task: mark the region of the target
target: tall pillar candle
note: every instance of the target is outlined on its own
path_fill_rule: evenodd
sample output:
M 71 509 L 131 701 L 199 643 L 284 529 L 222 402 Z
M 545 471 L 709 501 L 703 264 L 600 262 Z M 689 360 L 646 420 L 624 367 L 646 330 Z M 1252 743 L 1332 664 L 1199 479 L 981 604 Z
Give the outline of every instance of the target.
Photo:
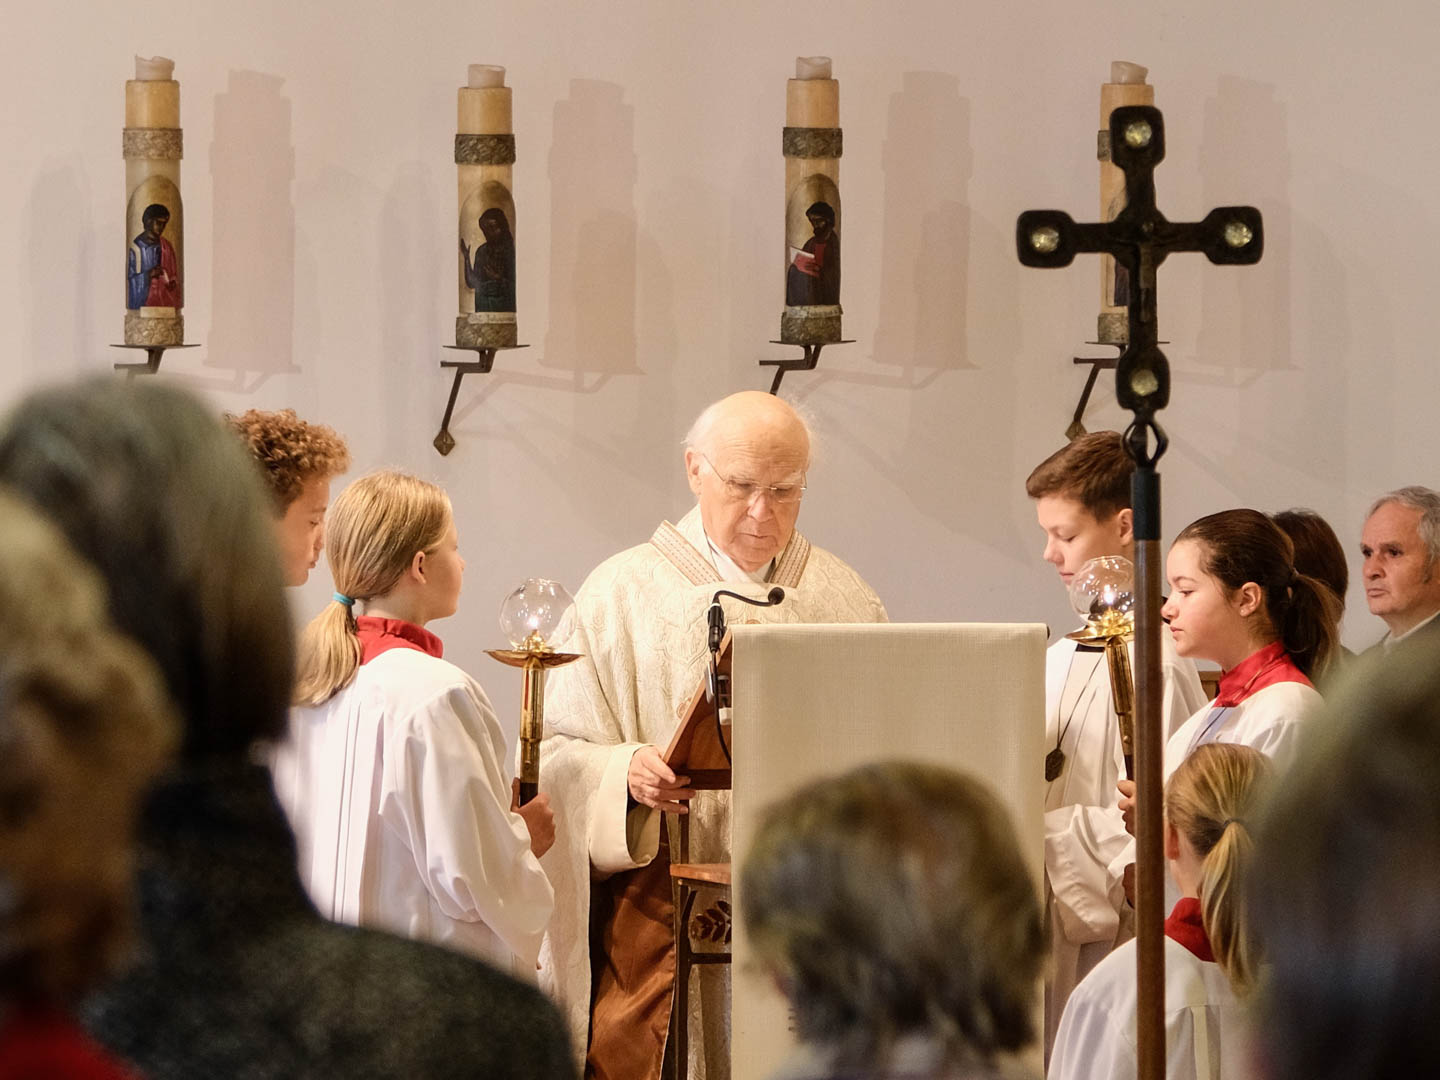
M 493 348 L 517 344 L 515 210 L 512 191 L 515 154 L 512 113 L 512 90 L 504 85 L 505 68 L 487 65 L 470 65 L 468 85 L 458 90 L 458 121 L 454 152 L 458 176 L 459 234 L 459 314 L 456 320 L 456 346 Z
M 841 252 L 841 207 L 839 191 L 839 160 L 842 154 L 842 134 L 839 124 L 839 86 L 831 74 L 831 60 L 826 57 L 797 58 L 796 78 L 788 80 L 783 148 L 785 160 L 785 219 L 786 239 L 785 306 L 781 322 L 780 341 L 796 344 L 821 344 L 841 341 L 842 310 L 840 304 Z
M 1109 160 L 1109 125 L 1111 112 L 1119 106 L 1154 105 L 1154 89 L 1145 82 L 1148 69 L 1140 65 L 1122 61 L 1112 61 L 1110 82 L 1102 84 L 1100 99 L 1100 124 L 1097 153 L 1100 163 L 1100 203 L 1101 221 L 1113 221 L 1126 205 L 1124 173 Z M 1125 270 L 1117 265 L 1111 255 L 1103 253 L 1101 261 L 1101 307 L 1097 322 L 1097 341 L 1103 344 L 1125 345 L 1128 340 L 1127 308 L 1129 300 L 1129 285 Z
M 123 151 L 126 164 L 126 265 L 124 341 L 127 345 L 170 346 L 183 344 L 184 228 L 180 184 L 182 149 L 179 84 L 173 78 L 173 61 L 158 57 L 147 60 L 136 56 L 136 77 L 126 82 Z

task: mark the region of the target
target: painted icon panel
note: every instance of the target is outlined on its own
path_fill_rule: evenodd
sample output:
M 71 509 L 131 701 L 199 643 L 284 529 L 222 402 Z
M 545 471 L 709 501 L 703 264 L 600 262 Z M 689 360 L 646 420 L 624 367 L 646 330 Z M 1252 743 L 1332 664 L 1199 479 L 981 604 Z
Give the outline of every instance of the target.
M 460 272 L 459 281 L 460 315 L 478 312 L 514 312 L 516 308 L 516 253 L 514 233 L 515 210 L 513 197 L 506 186 L 496 181 L 486 181 L 467 198 L 462 207 L 459 225 Z

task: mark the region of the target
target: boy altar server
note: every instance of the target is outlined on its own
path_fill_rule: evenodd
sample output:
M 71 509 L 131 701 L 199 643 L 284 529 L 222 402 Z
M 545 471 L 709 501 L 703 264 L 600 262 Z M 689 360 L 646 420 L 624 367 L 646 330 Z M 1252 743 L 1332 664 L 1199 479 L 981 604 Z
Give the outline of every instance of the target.
M 1120 882 L 1108 869 L 1129 839 L 1117 803 L 1117 781 L 1125 777 L 1119 729 L 1103 649 L 1080 644 L 1062 636 L 1047 651 L 1046 690 L 1047 728 L 1045 770 L 1045 893 L 1051 928 L 1052 961 L 1045 994 L 1045 1046 L 1047 1059 L 1066 1000 L 1076 985 L 1108 952 L 1133 936 L 1133 916 Z M 1039 464 L 1026 480 L 1026 492 L 1035 502 L 1038 522 L 1046 534 L 1043 558 L 1056 567 L 1065 588 L 1088 560 L 1103 556 L 1134 558 L 1131 499 L 1132 463 L 1117 432 L 1105 431 L 1084 434 Z M 1193 662 L 1178 656 L 1168 634 L 1162 635 L 1163 723 L 1166 738 L 1207 701 Z

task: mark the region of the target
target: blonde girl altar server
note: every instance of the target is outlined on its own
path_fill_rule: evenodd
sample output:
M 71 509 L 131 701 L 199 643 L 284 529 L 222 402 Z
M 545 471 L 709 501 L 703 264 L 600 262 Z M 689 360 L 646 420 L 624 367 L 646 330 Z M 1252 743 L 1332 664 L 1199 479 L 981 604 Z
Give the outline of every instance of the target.
M 1218 742 L 1201 746 L 1176 769 L 1165 788 L 1164 845 L 1171 876 L 1180 894 L 1165 924 L 1165 1013 L 1167 1056 L 1166 1076 L 1173 1080 L 1238 1080 L 1250 1074 L 1244 1029 L 1245 1003 L 1254 979 L 1258 952 L 1242 902 L 1245 875 L 1252 853 L 1251 827 L 1258 797 L 1273 769 L 1269 759 L 1257 749 Z M 1049 1080 L 1119 1080 L 1136 1076 L 1136 947 L 1133 939 L 1106 957 L 1072 993 L 1062 1017 L 1049 1068 Z
M 336 498 L 328 526 L 329 561 L 336 587 L 333 601 L 310 623 L 302 639 L 290 741 L 276 754 L 276 786 L 297 834 L 301 876 L 321 914 L 340 922 L 373 927 L 477 956 L 532 980 L 554 893 L 537 860 L 554 840 L 554 824 L 544 795 L 515 812 L 504 735 L 483 688 L 460 668 L 444 660 L 442 642 L 425 625 L 456 612 L 464 567 L 449 499 L 439 487 L 399 472 L 378 472 L 353 482 Z

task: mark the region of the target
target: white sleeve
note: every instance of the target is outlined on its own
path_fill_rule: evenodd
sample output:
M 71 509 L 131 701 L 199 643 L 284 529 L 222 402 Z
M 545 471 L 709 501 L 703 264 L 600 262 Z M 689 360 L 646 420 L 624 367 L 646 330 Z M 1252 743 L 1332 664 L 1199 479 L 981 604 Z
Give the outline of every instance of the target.
M 1136 1050 L 1130 1034 L 1134 1027 L 1126 1022 L 1130 1018 L 1116 1016 L 1112 1002 L 1108 1001 L 1106 976 L 1111 966 L 1107 964 L 1092 971 L 1071 994 L 1063 1012 L 1049 1062 L 1046 1080 L 1133 1080 L 1137 1072 Z
M 661 813 L 643 805 L 631 805 L 628 787 L 628 769 L 633 754 L 647 744 L 625 743 L 610 749 L 597 793 L 588 836 L 588 847 L 592 865 L 599 874 L 606 875 L 646 865 L 652 861 L 658 852 Z
M 1124 895 L 1120 880 L 1109 873 L 1110 864 L 1129 846 L 1130 838 L 1118 807 L 1088 806 L 1076 804 L 1045 813 L 1045 864 L 1065 938 L 1075 945 L 1113 940 L 1118 930 Z
M 554 902 L 552 887 L 530 848 L 530 837 L 524 821 L 510 809 L 511 791 L 501 766 L 505 740 L 493 711 L 471 685 L 463 684 L 451 687 L 393 727 L 386 746 L 380 805 L 382 822 L 404 838 L 414 856 L 416 869 L 443 914 L 458 921 L 483 922 L 527 965 L 534 966 Z

